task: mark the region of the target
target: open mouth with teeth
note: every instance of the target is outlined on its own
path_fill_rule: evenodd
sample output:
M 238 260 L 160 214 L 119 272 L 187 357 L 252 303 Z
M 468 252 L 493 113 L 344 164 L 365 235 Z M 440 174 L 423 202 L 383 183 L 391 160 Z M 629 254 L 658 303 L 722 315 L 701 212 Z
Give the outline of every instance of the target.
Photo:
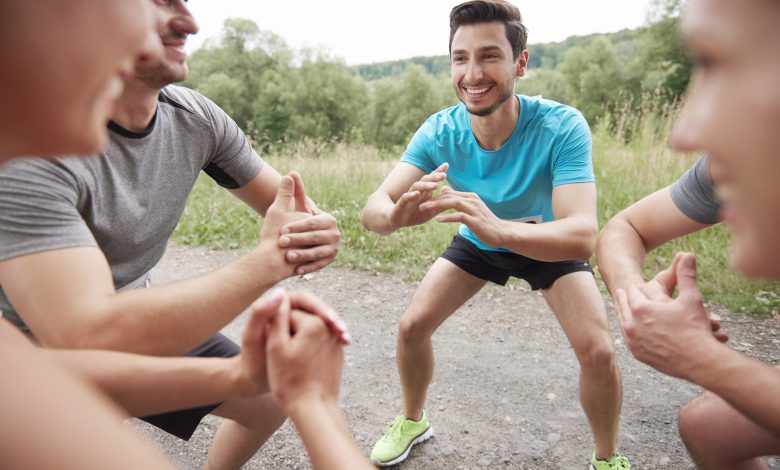
M 492 85 L 483 85 L 478 87 L 474 86 L 461 86 L 462 90 L 464 90 L 465 94 L 471 98 L 479 98 L 484 96 L 491 91 L 495 87 Z

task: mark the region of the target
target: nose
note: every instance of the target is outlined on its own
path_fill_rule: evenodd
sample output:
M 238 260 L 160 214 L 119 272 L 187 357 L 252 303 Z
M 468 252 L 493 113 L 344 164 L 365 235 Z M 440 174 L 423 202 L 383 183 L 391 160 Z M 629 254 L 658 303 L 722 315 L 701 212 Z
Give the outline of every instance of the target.
M 712 110 L 711 105 L 704 95 L 698 88 L 696 83 L 693 83 L 685 100 L 683 108 L 675 124 L 670 137 L 670 143 L 673 148 L 679 151 L 684 152 L 706 151 L 706 144 L 702 137 Z
M 470 60 L 466 67 L 466 72 L 464 78 L 467 83 L 472 85 L 477 83 L 481 80 L 483 75 L 482 68 L 478 61 L 474 60 Z
M 176 15 L 172 20 L 171 28 L 176 32 L 188 34 L 197 34 L 199 30 L 198 24 L 186 4 L 181 0 L 179 0 L 176 5 Z

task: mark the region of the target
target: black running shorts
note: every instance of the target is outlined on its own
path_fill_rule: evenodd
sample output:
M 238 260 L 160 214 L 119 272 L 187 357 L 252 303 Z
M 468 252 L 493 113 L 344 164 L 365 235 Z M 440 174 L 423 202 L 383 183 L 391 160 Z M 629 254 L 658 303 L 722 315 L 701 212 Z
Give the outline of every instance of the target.
M 189 440 L 202 419 L 221 404 L 216 404 L 199 407 L 139 418 L 163 430 L 184 440 Z M 238 345 L 223 335 L 219 333 L 185 355 L 191 357 L 233 357 L 241 353 Z
M 570 273 L 582 271 L 594 273 L 588 261 L 568 261 L 547 262 L 535 260 L 515 253 L 482 250 L 460 235 L 456 235 L 451 244 L 441 256 L 473 276 L 504 286 L 510 276 L 523 279 L 528 282 L 533 290 L 544 289 L 550 286 L 559 278 Z

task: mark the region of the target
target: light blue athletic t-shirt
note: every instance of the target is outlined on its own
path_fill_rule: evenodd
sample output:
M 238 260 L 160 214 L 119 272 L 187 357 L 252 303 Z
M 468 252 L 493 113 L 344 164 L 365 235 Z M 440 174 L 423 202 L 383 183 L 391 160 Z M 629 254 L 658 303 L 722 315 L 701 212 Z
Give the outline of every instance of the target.
M 476 193 L 499 219 L 540 223 L 554 220 L 552 205 L 552 188 L 559 185 L 595 181 L 591 158 L 592 144 L 589 127 L 581 113 L 574 108 L 543 98 L 517 95 L 520 105 L 520 113 L 516 129 L 502 147 L 494 151 L 486 151 L 479 146 L 471 129 L 470 115 L 462 103 L 433 115 L 417 130 L 401 160 L 429 173 L 445 162 L 449 162 L 447 181 L 456 190 Z M 466 225 L 460 225 L 459 233 L 482 250 L 508 251 L 485 246 Z

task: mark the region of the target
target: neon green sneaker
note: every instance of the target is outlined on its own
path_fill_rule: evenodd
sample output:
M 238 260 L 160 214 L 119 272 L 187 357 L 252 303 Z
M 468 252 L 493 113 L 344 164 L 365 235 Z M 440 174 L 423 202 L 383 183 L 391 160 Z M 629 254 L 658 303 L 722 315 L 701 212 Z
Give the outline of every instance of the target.
M 380 467 L 385 467 L 394 465 L 399 463 L 406 459 L 411 449 L 414 445 L 425 441 L 434 435 L 424 410 L 421 419 L 418 421 L 411 420 L 402 415 L 396 417 L 390 425 L 384 436 L 376 443 L 372 450 L 370 457 L 371 462 Z
M 589 469 L 590 470 L 631 470 L 631 464 L 627 458 L 617 453 L 613 454 L 613 456 L 606 460 L 599 460 L 595 458 L 595 452 L 594 452 Z

